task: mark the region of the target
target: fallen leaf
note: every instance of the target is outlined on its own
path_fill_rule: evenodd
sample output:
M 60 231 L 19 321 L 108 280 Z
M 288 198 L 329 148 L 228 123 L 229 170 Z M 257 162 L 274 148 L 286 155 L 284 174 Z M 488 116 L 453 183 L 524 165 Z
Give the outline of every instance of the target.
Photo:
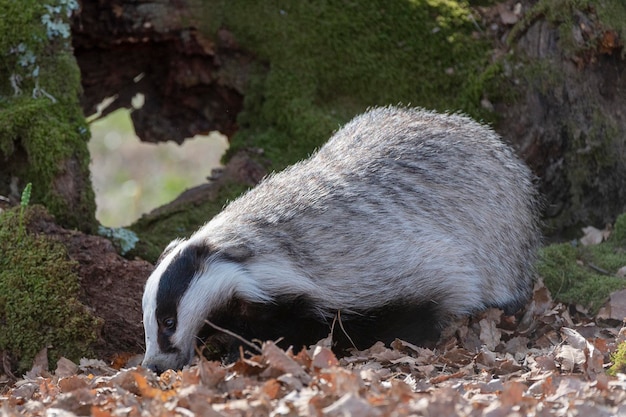
M 270 400 L 274 400 L 278 398 L 281 391 L 281 384 L 275 379 L 270 379 L 263 384 L 261 388 L 261 392 Z
M 312 365 L 314 368 L 323 369 L 339 365 L 339 362 L 334 354 L 330 349 L 320 346 L 316 346 L 313 354 L 313 358 Z
M 280 373 L 289 373 L 304 380 L 309 380 L 310 378 L 306 373 L 303 367 L 299 364 L 283 350 L 278 347 L 271 341 L 268 341 L 263 343 L 262 349 L 265 360 L 269 366 Z
M 611 319 L 620 321 L 624 321 L 626 318 L 626 289 L 616 291 L 610 294 L 609 300 L 603 307 L 603 311 L 601 315 L 599 314 L 603 319 Z
M 73 362 L 67 358 L 61 357 L 57 362 L 57 366 L 54 373 L 56 377 L 61 378 L 67 377 L 71 376 L 76 375 L 80 368 Z
M 581 365 L 585 363 L 586 359 L 584 353 L 579 349 L 577 349 L 569 345 L 562 345 L 558 350 L 556 356 L 557 361 L 560 363 L 562 371 L 570 373 L 574 371 L 576 367 Z
M 504 388 L 500 397 L 502 404 L 506 406 L 512 406 L 517 405 L 521 403 L 524 396 L 524 392 L 526 391 L 526 385 L 520 382 L 516 381 L 509 381 L 504 384 Z
M 483 319 L 479 321 L 480 329 L 480 339 L 486 348 L 490 350 L 494 350 L 500 342 L 501 336 L 501 331 L 497 328 L 495 320 L 488 319 Z
M 77 375 L 72 375 L 67 377 L 62 378 L 58 381 L 58 385 L 60 392 L 64 393 L 68 393 L 80 389 L 87 388 L 89 385 L 88 381 L 84 378 Z
M 368 417 L 381 416 L 382 412 L 373 407 L 366 401 L 351 393 L 347 393 L 338 400 L 329 406 L 325 407 L 322 411 L 324 415 L 331 416 L 357 416 Z
M 579 240 L 583 246 L 596 245 L 607 239 L 610 235 L 610 230 L 604 229 L 606 230 L 600 230 L 592 226 L 588 226 L 582 229 L 584 236 Z
M 139 392 L 140 396 L 150 399 L 160 399 L 161 402 L 164 402 L 175 395 L 176 395 L 176 391 L 174 389 L 162 390 L 158 388 L 151 386 L 145 376 L 140 374 L 139 372 L 133 371 L 131 374 L 136 382 Z
M 50 375 L 48 372 L 48 364 L 47 347 L 45 347 L 38 352 L 33 360 L 33 364 L 31 370 L 26 373 L 26 377 L 30 379 L 35 379 L 38 377 L 49 377 Z

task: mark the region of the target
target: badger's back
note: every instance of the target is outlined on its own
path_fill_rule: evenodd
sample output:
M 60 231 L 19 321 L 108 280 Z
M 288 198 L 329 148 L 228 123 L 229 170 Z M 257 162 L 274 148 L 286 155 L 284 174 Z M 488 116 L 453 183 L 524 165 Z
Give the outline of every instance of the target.
M 219 248 L 245 247 L 247 255 L 241 262 L 262 290 L 271 296 L 294 297 L 304 295 L 314 303 L 320 314 L 333 315 L 337 310 L 358 315 L 391 307 L 432 305 L 439 317 L 468 313 L 491 305 L 513 310 L 525 302 L 532 286 L 532 266 L 539 241 L 537 197 L 531 172 L 490 129 L 462 116 L 438 114 L 422 110 L 388 107 L 372 110 L 356 118 L 341 129 L 312 157 L 264 180 L 261 184 L 226 207 L 224 211 L 201 229 L 195 237 Z

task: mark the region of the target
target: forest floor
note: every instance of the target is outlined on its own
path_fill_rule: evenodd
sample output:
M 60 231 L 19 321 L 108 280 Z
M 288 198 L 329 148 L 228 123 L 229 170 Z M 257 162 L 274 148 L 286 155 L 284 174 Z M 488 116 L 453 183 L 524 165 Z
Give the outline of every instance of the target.
M 380 344 L 338 359 L 329 348 L 327 339 L 301 352 L 283 351 L 271 342 L 264 343 L 257 354 L 227 365 L 200 359 L 192 366 L 178 372 L 167 371 L 159 377 L 150 371 L 133 365 L 139 362 L 140 355 L 120 355 L 113 363 L 95 359 L 83 359 L 77 364 L 65 359 L 58 361 L 53 372 L 49 372 L 46 351 L 41 352 L 30 371 L 21 378 L 0 384 L 0 416 L 194 416 L 398 416 L 409 415 L 432 416 L 626 416 L 626 375 L 609 376 L 606 372 L 618 343 L 626 340 L 626 331 L 619 322 L 594 319 L 573 307 L 553 302 L 547 289 L 537 283 L 532 301 L 517 316 L 504 316 L 501 311 L 492 309 L 472 318 L 459 321 L 446 329 L 438 345 L 431 350 L 397 340 L 389 348 Z

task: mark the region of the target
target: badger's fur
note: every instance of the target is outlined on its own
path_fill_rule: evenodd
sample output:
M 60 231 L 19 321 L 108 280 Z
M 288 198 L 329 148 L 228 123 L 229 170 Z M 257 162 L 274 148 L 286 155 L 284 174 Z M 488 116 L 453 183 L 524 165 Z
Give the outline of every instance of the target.
M 437 330 L 450 318 L 494 306 L 513 312 L 525 303 L 531 290 L 536 249 L 539 244 L 537 197 L 531 172 L 492 130 L 463 116 L 439 114 L 419 109 L 389 107 L 373 109 L 347 123 L 313 156 L 263 180 L 257 187 L 238 198 L 188 239 L 171 242 L 146 284 L 143 303 L 146 349 L 143 365 L 155 369 L 180 368 L 192 360 L 197 339 L 207 340 L 226 354 L 237 354 L 240 342 L 206 325 L 206 319 L 249 340 L 283 339 L 284 343 L 298 349 L 327 335 L 338 311 L 344 328 L 357 347 L 364 348 L 377 340 L 390 341 L 397 337 L 416 342 L 437 335 Z M 340 344 L 348 341 L 336 325 L 334 333 Z

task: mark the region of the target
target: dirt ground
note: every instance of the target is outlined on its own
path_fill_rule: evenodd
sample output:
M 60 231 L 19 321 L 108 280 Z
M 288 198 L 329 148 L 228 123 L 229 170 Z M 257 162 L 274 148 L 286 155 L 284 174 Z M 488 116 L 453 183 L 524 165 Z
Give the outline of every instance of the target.
M 123 353 L 139 353 L 143 352 L 144 338 L 142 321 L 141 300 L 144 283 L 154 267 L 149 263 L 140 259 L 128 260 L 118 255 L 112 243 L 105 238 L 65 229 L 57 225 L 50 216 L 33 219 L 30 227 L 33 232 L 45 235 L 63 244 L 67 249 L 70 258 L 76 261 L 78 265 L 77 273 L 81 280 L 82 293 L 81 302 L 92 309 L 93 313 L 104 320 L 102 339 L 96 347 L 96 353 L 101 359 L 109 360 Z

